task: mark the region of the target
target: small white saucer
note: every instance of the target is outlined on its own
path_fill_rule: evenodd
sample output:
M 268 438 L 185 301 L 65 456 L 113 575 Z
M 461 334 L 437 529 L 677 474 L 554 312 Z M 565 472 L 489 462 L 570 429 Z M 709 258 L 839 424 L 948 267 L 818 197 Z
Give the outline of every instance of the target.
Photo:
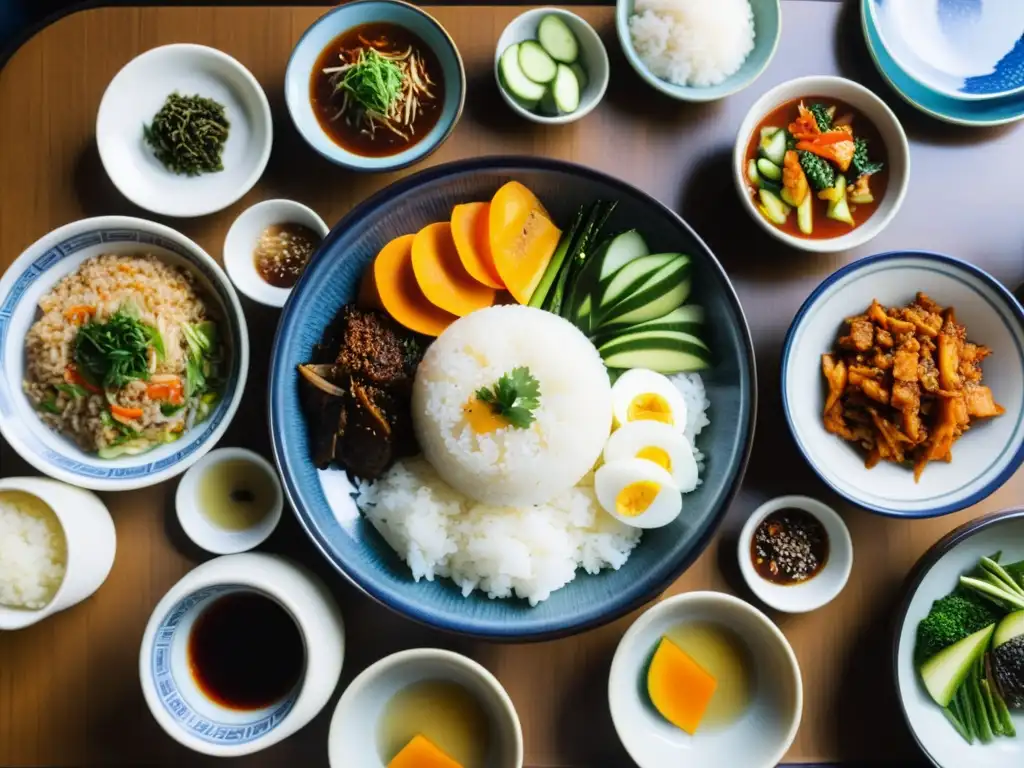
M 113 184 L 132 202 L 154 213 L 179 217 L 203 216 L 226 208 L 251 189 L 263 173 L 269 159 L 272 142 L 272 118 L 266 95 L 253 75 L 238 61 L 217 49 L 193 44 L 172 44 L 151 49 L 128 62 L 111 81 L 102 98 L 97 116 L 96 136 L 100 159 Z M 144 140 L 143 131 L 173 91 L 188 97 L 195 94 L 223 103 L 230 126 L 222 157 L 224 170 L 192 177 L 172 173 L 161 164 Z
M 843 589 L 851 572 L 853 559 L 853 547 L 849 531 L 839 515 L 825 504 L 809 497 L 796 495 L 779 497 L 763 504 L 755 510 L 742 529 L 738 544 L 738 557 L 740 569 L 746 582 L 757 598 L 770 607 L 786 613 L 803 613 L 815 610 L 832 601 Z M 785 508 L 796 508 L 807 512 L 816 518 L 825 528 L 829 544 L 828 558 L 821 571 L 805 582 L 787 586 L 770 583 L 757 573 L 751 561 L 751 544 L 757 528 L 767 515 Z
M 322 218 L 310 208 L 295 201 L 284 199 L 271 199 L 253 205 L 238 216 L 228 231 L 223 248 L 223 259 L 227 273 L 237 289 L 254 301 L 271 307 L 281 307 L 285 304 L 292 289 L 273 286 L 264 281 L 257 272 L 253 253 L 260 236 L 266 227 L 276 224 L 294 223 L 306 226 L 325 239 L 330 229 Z
M 281 519 L 283 507 L 283 493 L 280 480 L 274 467 L 260 455 L 243 448 L 220 448 L 212 451 L 192 466 L 183 476 L 176 493 L 175 502 L 178 519 L 185 533 L 198 547 L 215 554 L 234 554 L 252 549 L 264 542 L 274 530 Z M 227 530 L 212 523 L 201 511 L 199 497 L 199 481 L 205 471 L 220 462 L 238 459 L 248 461 L 257 465 L 271 478 L 274 491 L 274 497 L 268 514 L 255 526 L 242 530 Z

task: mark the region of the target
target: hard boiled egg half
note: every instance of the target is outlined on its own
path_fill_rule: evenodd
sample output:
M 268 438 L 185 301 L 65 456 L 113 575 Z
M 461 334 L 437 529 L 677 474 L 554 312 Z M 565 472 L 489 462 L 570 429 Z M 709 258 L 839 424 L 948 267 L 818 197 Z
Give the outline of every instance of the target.
M 654 462 L 640 458 L 626 458 L 603 464 L 595 473 L 594 488 L 598 501 L 607 512 L 625 524 L 640 528 L 657 528 L 671 523 L 679 514 L 682 508 L 681 494 L 668 471 Z
M 662 422 L 645 420 L 629 422 L 614 432 L 607 442 L 603 453 L 604 463 L 609 464 L 625 459 L 643 459 L 658 465 L 669 473 L 673 483 L 679 492 L 686 493 L 696 489 L 698 482 L 698 467 L 689 440 L 673 426 Z
M 630 369 L 621 375 L 612 387 L 612 397 L 613 413 L 616 426 L 622 426 L 639 421 L 650 421 L 664 423 L 681 433 L 685 428 L 687 416 L 687 407 L 683 396 L 665 375 L 647 369 Z

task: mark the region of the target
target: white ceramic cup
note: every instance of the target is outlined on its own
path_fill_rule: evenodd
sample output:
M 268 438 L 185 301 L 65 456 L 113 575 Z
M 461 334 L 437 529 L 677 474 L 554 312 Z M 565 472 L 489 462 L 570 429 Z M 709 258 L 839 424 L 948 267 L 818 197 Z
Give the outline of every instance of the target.
M 52 600 L 42 609 L 22 609 L 0 606 L 0 630 L 14 630 L 29 626 L 53 614 L 73 606 L 95 593 L 105 580 L 113 565 L 116 547 L 116 536 L 113 522 L 105 505 L 94 493 L 54 480 L 30 477 L 0 478 L 0 491 L 21 491 L 39 498 L 53 510 L 64 532 L 67 549 L 67 559 L 65 575 Z
M 259 553 L 244 553 L 216 558 L 195 568 L 170 589 L 155 608 L 144 633 L 138 664 L 144 697 L 155 719 L 170 736 L 196 752 L 223 757 L 251 754 L 279 742 L 305 726 L 324 707 L 338 683 L 344 655 L 344 628 L 341 614 L 333 598 L 321 580 L 297 564 L 277 556 Z M 305 657 L 302 676 L 293 689 L 267 707 L 256 710 L 227 709 L 202 692 L 190 673 L 187 649 L 191 627 L 200 614 L 220 597 L 237 592 L 255 593 L 274 600 L 289 613 L 302 637 Z

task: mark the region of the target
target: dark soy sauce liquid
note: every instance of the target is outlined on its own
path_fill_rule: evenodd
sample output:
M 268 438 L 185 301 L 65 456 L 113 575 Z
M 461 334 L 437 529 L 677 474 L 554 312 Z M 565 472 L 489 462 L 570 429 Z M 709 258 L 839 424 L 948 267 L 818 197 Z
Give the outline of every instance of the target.
M 298 628 L 289 613 L 275 601 L 261 595 L 247 592 L 237 592 L 217 599 L 200 614 L 192 627 L 188 642 L 188 656 L 190 671 L 200 690 L 213 701 L 226 708 L 237 710 L 255 710 L 270 706 L 290 692 L 300 678 L 304 665 L 304 644 Z

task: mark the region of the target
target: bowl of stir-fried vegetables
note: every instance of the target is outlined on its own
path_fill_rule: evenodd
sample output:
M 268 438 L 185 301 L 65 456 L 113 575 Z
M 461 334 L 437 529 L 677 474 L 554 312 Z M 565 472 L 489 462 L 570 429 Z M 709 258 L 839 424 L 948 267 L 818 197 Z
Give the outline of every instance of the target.
M 900 208 L 908 186 L 910 166 L 909 147 L 903 128 L 890 108 L 867 88 L 847 79 L 829 76 L 811 76 L 788 81 L 768 91 L 754 103 L 740 126 L 734 150 L 734 177 L 743 207 L 766 232 L 791 247 L 810 252 L 837 252 L 863 245 L 884 230 Z

